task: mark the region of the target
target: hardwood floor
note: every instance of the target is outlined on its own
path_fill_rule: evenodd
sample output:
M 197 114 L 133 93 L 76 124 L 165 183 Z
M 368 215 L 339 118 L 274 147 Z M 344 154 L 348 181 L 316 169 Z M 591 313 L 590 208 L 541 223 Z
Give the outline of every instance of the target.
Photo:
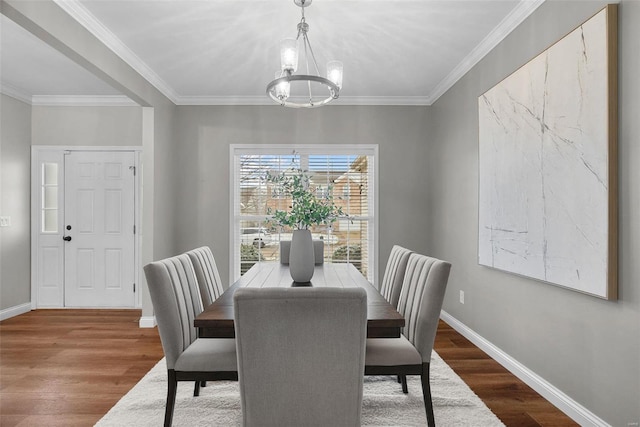
M 434 347 L 436 351 L 447 363 L 501 420 L 506 426 L 523 427 L 530 427 L 547 426 L 552 427 L 579 426 L 575 422 L 507 370 L 468 340 L 444 322 L 440 321 Z
M 0 423 L 3 427 L 16 426 L 91 426 L 96 422 L 161 359 L 163 355 L 157 329 L 142 329 L 137 326 L 141 314 L 139 310 L 37 310 L 0 322 Z
M 37 310 L 0 322 L 0 424 L 4 427 L 19 426 L 92 426 L 163 356 L 157 329 L 142 329 L 138 327 L 139 310 Z M 435 347 L 437 352 L 507 426 L 576 426 L 574 422 L 446 324 L 440 321 Z

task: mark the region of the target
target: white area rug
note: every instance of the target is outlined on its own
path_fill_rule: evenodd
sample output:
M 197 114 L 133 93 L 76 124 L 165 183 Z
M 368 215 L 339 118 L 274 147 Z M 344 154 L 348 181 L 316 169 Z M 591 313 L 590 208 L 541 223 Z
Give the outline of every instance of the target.
M 408 381 L 409 393 L 405 395 L 394 377 L 365 377 L 362 416 L 362 426 L 426 426 L 426 418 L 419 376 L 409 376 Z M 453 426 L 474 426 L 483 427 L 504 426 L 499 420 L 438 355 L 434 351 L 431 364 L 431 384 L 436 425 L 440 427 Z M 238 383 L 229 381 L 208 382 L 198 398 L 193 398 L 193 382 L 179 382 L 173 421 L 173 426 L 239 426 L 242 421 Z M 166 397 L 166 365 L 163 359 L 106 414 L 96 425 L 100 427 L 143 426 L 162 426 Z

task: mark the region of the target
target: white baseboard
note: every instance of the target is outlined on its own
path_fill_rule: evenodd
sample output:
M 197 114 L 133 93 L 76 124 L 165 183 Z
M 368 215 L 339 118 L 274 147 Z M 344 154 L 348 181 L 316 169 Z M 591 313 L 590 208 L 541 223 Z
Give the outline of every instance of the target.
M 443 310 L 440 317 L 443 320 L 458 332 L 465 337 L 533 389 L 575 421 L 582 426 L 607 427 L 611 426 L 560 390 L 503 351 L 458 320 Z
M 144 316 L 139 319 L 139 327 L 142 328 L 152 328 L 156 326 L 157 325 L 156 321 L 155 316 Z
M 31 302 L 11 307 L 0 311 L 0 321 L 2 321 L 18 315 L 26 313 L 31 311 Z

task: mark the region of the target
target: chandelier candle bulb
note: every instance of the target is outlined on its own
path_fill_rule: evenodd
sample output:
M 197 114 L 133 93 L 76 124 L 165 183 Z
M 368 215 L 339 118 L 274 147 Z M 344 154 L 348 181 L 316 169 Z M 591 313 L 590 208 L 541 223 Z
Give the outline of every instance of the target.
M 298 65 L 298 40 L 296 39 L 287 38 L 282 40 L 280 45 L 281 65 L 282 70 L 285 71 L 296 72 Z
M 327 63 L 327 78 L 334 83 L 341 89 L 342 88 L 343 72 L 343 66 L 342 62 L 338 61 L 331 61 Z
M 276 85 L 275 89 L 275 93 L 277 98 L 282 101 L 286 100 L 290 95 L 290 84 L 288 81 L 284 81 Z M 275 75 L 275 79 L 282 78 L 284 73 L 280 71 L 276 71 Z

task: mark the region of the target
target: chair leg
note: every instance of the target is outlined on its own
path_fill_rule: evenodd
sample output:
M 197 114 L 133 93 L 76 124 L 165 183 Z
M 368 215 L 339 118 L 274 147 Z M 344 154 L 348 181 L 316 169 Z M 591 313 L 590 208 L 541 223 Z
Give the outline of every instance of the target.
M 432 398 L 431 394 L 429 373 L 430 365 L 429 363 L 422 363 L 422 369 L 421 380 L 424 398 L 425 410 L 426 410 L 427 422 L 429 427 L 435 427 L 435 420 L 434 416 Z
M 173 414 L 175 403 L 177 387 L 177 380 L 175 371 L 169 368 L 168 373 L 168 388 L 166 405 L 165 412 L 164 427 L 171 427 Z
M 195 381 L 193 397 L 198 397 L 199 395 L 201 384 L 201 382 L 199 381 Z
M 207 386 L 207 382 L 205 381 L 201 381 L 201 387 L 205 387 Z
M 404 394 L 407 394 L 408 392 L 407 380 L 406 375 L 401 375 L 399 376 L 401 380 L 402 390 Z
M 401 375 L 397 375 L 397 382 L 399 383 L 403 382 L 401 380 Z

